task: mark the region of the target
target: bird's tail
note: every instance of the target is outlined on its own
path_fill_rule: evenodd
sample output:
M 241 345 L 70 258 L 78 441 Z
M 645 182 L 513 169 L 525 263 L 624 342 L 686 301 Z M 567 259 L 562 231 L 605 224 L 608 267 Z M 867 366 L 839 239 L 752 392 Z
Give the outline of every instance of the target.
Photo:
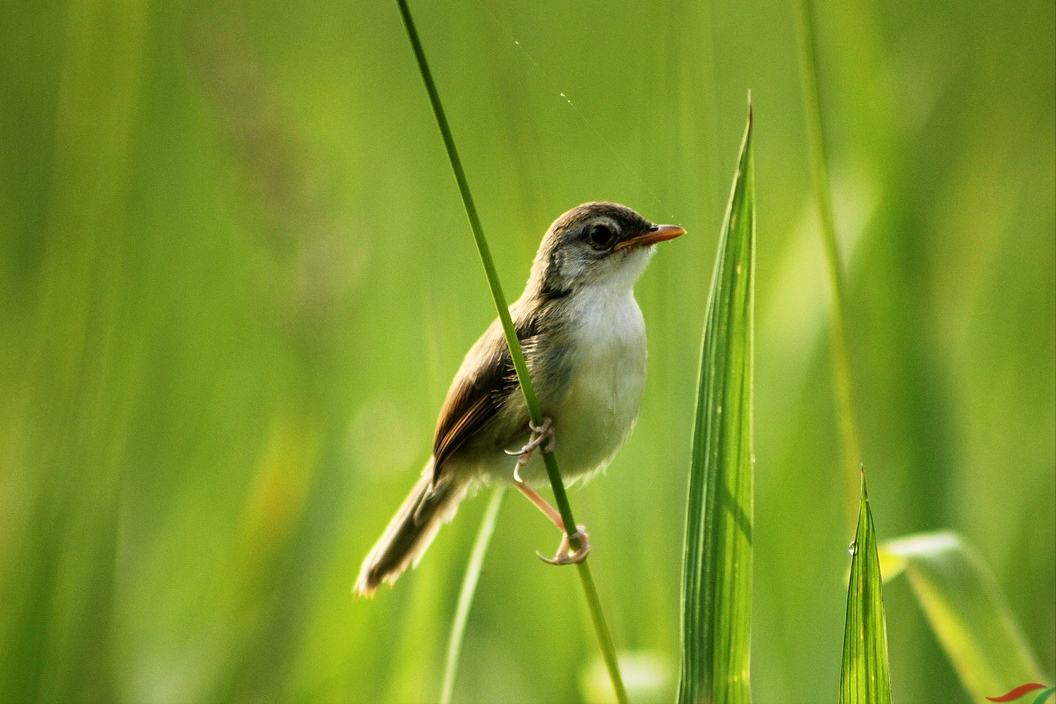
M 434 538 L 441 525 L 453 517 L 461 500 L 466 496 L 468 486 L 447 479 L 433 484 L 433 462 L 429 461 L 422 476 L 392 519 L 381 537 L 365 559 L 353 590 L 355 596 L 371 596 L 382 582 L 393 583 L 405 570 L 416 565 Z

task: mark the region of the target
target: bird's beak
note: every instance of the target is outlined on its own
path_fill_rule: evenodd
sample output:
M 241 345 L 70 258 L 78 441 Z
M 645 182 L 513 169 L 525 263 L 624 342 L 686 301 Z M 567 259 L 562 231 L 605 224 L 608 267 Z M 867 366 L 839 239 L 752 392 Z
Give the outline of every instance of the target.
M 616 251 L 628 247 L 632 247 L 646 246 L 676 238 L 682 235 L 686 232 L 682 227 L 671 225 L 659 225 L 651 228 L 641 235 L 619 243 L 613 249 Z

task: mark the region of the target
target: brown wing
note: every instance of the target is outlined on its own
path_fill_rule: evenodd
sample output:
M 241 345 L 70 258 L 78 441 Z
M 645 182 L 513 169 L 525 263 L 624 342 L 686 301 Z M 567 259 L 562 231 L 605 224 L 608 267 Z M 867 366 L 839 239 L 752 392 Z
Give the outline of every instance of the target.
M 438 418 L 433 447 L 434 459 L 434 482 L 440 479 L 444 464 L 448 459 L 496 418 L 511 393 L 519 393 L 516 375 L 500 323 L 496 320 L 472 348 L 449 391 Z M 515 322 L 518 338 L 524 346 L 532 346 L 533 339 L 538 333 L 535 315 L 528 315 Z

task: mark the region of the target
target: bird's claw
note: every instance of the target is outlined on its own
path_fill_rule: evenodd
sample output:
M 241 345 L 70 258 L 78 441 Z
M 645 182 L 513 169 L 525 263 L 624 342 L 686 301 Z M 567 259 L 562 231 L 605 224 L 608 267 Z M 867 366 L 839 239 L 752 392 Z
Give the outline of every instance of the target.
M 541 425 L 537 426 L 529 422 L 529 427 L 532 432 L 529 440 L 520 450 L 504 450 L 506 455 L 520 457 L 523 463 L 527 462 L 533 452 L 546 442 L 546 447 L 542 447 L 542 451 L 548 453 L 553 452 L 556 446 L 556 439 L 551 418 L 546 417 Z
M 542 452 L 547 453 L 553 453 L 556 447 L 556 435 L 553 427 L 553 423 L 551 417 L 544 417 L 542 425 L 536 426 L 529 422 L 529 427 L 532 431 L 537 447 L 542 444 L 542 440 L 546 440 L 546 445 L 542 447 Z
M 519 470 L 528 463 L 536 449 L 541 449 L 545 453 L 552 453 L 556 446 L 556 438 L 551 417 L 545 417 L 543 423 L 537 426 L 529 422 L 529 427 L 532 431 L 529 441 L 519 450 L 514 451 L 504 450 L 505 454 L 518 457 L 514 475 L 515 480 L 520 482 Z
M 571 537 L 566 534 L 563 535 L 556 555 L 552 558 L 548 558 L 537 552 L 538 557 L 545 562 L 554 566 L 582 563 L 591 551 L 588 534 L 584 526 L 579 525 Z M 577 539 L 580 545 L 578 549 L 573 550 L 571 546 L 571 539 Z

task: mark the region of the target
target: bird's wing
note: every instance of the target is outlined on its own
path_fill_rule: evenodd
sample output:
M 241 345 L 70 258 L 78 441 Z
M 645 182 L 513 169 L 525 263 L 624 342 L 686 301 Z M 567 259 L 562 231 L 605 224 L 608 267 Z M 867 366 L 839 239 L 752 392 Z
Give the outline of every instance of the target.
M 493 440 L 500 448 L 510 442 L 526 429 L 528 420 L 527 414 L 511 423 L 508 415 L 501 412 L 513 405 L 509 400 L 515 396 L 519 402 L 519 386 L 509 350 L 500 323 L 496 320 L 472 348 L 449 391 L 439 416 L 433 442 L 434 464 L 434 482 L 441 478 L 445 462 L 490 423 L 497 422 L 500 416 L 509 428 L 507 432 L 500 431 Z M 527 353 L 538 344 L 538 315 L 518 316 L 515 325 L 518 338 Z

